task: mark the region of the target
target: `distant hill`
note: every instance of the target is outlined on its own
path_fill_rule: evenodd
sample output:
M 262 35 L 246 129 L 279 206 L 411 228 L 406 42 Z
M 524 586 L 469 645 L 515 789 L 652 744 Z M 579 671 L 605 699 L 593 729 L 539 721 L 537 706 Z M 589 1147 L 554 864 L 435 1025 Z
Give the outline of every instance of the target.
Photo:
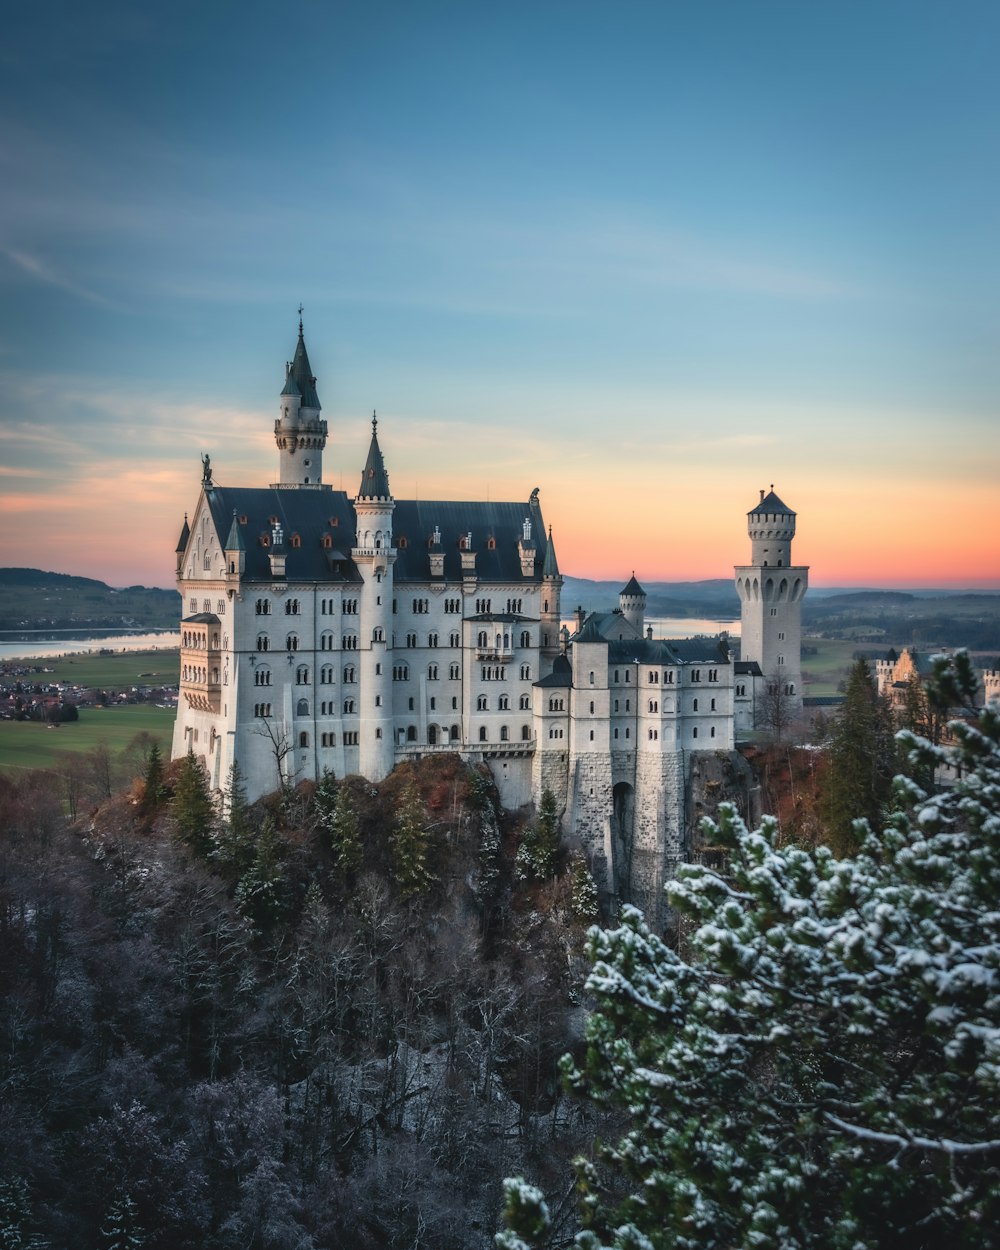
M 868 588 L 822 588 L 810 588 L 802 607 L 804 630 L 816 636 L 874 642 L 885 640 L 897 645 L 918 645 L 924 648 L 964 646 L 977 651 L 1000 651 L 1000 594 L 993 592 L 948 591 L 935 589 L 903 591 Z M 725 578 L 692 582 L 642 582 L 647 595 L 647 615 L 656 616 L 739 619 L 740 605 L 733 582 Z M 615 608 L 624 581 L 597 581 L 565 576 L 562 600 L 563 615 L 569 616 L 579 604 L 587 611 Z
M 96 579 L 30 568 L 0 568 L 0 630 L 11 632 L 82 627 L 90 629 L 145 629 L 176 628 L 180 615 L 180 597 L 175 590 L 137 586 L 115 589 Z

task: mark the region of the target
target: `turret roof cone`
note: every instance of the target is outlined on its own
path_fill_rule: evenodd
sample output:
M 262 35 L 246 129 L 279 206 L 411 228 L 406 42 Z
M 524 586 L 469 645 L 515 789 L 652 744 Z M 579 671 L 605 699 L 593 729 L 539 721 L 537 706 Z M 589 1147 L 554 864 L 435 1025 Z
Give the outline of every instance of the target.
M 237 512 L 234 508 L 230 531 L 224 549 L 226 551 L 243 551 L 246 549 L 241 529 L 238 520 Z
M 358 493 L 358 498 L 388 498 L 391 494 L 387 472 L 377 438 L 377 418 L 373 412 L 371 442 Z
M 184 522 L 177 545 L 175 549 L 176 553 L 181 554 L 185 552 L 187 547 L 190 536 L 190 529 L 187 515 L 185 512 Z
M 632 575 L 629 581 L 620 593 L 621 595 L 632 596 L 640 596 L 645 597 L 646 593 L 637 580 L 633 571 Z
M 762 489 L 760 503 L 747 515 L 755 513 L 785 514 L 791 516 L 796 516 L 795 512 L 786 505 L 774 492 L 773 487 L 766 495 Z
M 316 389 L 316 379 L 312 371 L 304 341 L 303 323 L 300 318 L 298 339 L 293 359 L 290 367 L 283 394 L 295 393 L 288 390 L 289 381 L 293 381 L 301 397 L 303 407 L 320 410 L 321 406 Z
M 552 535 L 552 528 L 550 524 L 548 535 L 548 539 L 543 564 L 543 577 L 559 577 L 559 571 L 554 543 Z

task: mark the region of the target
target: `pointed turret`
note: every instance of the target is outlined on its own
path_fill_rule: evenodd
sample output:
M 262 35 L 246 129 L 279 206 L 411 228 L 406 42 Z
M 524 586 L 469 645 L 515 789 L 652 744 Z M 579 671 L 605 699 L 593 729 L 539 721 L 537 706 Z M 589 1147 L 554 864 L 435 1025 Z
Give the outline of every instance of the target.
M 313 374 L 304 340 L 303 322 L 300 315 L 298 337 L 294 355 L 289 370 L 289 377 L 295 384 L 301 397 L 302 407 L 311 409 L 318 412 L 322 409 L 316 389 L 316 378 Z
M 554 543 L 552 535 L 552 528 L 550 524 L 548 532 L 548 540 L 543 563 L 543 577 L 552 578 L 560 576 Z
M 275 437 L 279 452 L 279 482 L 274 486 L 322 489 L 322 454 L 327 438 L 327 423 L 320 417 L 321 407 L 316 388 L 316 382 L 305 345 L 303 325 L 300 314 L 298 338 L 292 361 L 286 365 L 285 381 L 280 397 L 279 417 L 275 423 Z
M 245 572 L 246 549 L 236 509 L 234 509 L 229 533 L 224 548 L 228 576 L 239 576 Z
M 185 513 L 183 525 L 177 545 L 175 549 L 176 555 L 176 573 L 179 578 L 181 574 L 184 558 L 190 537 L 190 530 L 187 513 Z
M 621 613 L 635 629 L 638 637 L 642 637 L 644 632 L 644 617 L 646 606 L 646 593 L 637 580 L 633 571 L 629 581 L 619 594 L 619 604 Z
M 377 781 L 389 774 L 394 763 L 392 665 L 389 661 L 393 626 L 393 568 L 397 553 L 393 545 L 392 520 L 395 507 L 377 435 L 377 418 L 373 412 L 371 442 L 354 507 L 356 522 L 356 542 L 351 554 L 356 568 L 364 583 L 359 624 L 359 635 L 365 641 L 359 655 L 361 688 L 370 694 L 360 712 L 360 745 L 359 770 L 364 776 Z
M 377 417 L 373 411 L 371 442 L 357 497 L 361 499 L 391 499 L 388 476 L 377 437 Z
M 544 660 L 549 664 L 553 663 L 560 652 L 561 589 L 564 581 L 559 571 L 551 525 L 548 532 L 542 570 L 541 607 L 541 649 Z M 537 490 L 532 499 L 533 506 L 537 507 Z M 539 514 L 538 520 L 541 527 L 541 518 Z

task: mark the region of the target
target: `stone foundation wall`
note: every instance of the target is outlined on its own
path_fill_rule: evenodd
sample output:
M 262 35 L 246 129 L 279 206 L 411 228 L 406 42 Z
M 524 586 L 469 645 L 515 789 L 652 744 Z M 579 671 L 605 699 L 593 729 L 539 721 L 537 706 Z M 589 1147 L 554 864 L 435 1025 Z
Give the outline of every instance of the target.
M 639 755 L 636 768 L 635 809 L 630 887 L 631 901 L 643 910 L 651 923 L 661 928 L 665 921 L 667 908 L 663 892 L 664 883 L 673 873 L 681 857 L 684 823 L 685 797 L 685 772 L 683 751 Z

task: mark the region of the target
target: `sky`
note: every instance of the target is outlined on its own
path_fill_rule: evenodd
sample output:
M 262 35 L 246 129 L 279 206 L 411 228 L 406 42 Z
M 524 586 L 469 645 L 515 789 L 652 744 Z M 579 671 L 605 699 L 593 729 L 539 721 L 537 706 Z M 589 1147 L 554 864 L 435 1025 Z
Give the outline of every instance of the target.
M 564 574 L 683 581 L 725 577 L 750 557 L 745 514 L 769 485 L 799 514 L 794 559 L 810 565 L 813 585 L 1000 588 L 1000 7 L 992 0 L 780 3 L 775 0 L 505 3 L 101 2 L 36 2 L 8 12 L 0 52 L 0 482 L 8 564 L 84 574 L 116 584 L 171 585 L 180 523 L 197 501 L 204 451 L 221 485 L 268 485 L 277 475 L 273 423 L 302 303 L 307 344 L 330 434 L 324 480 L 356 493 L 373 413 L 396 497 L 525 499 L 537 485 Z

